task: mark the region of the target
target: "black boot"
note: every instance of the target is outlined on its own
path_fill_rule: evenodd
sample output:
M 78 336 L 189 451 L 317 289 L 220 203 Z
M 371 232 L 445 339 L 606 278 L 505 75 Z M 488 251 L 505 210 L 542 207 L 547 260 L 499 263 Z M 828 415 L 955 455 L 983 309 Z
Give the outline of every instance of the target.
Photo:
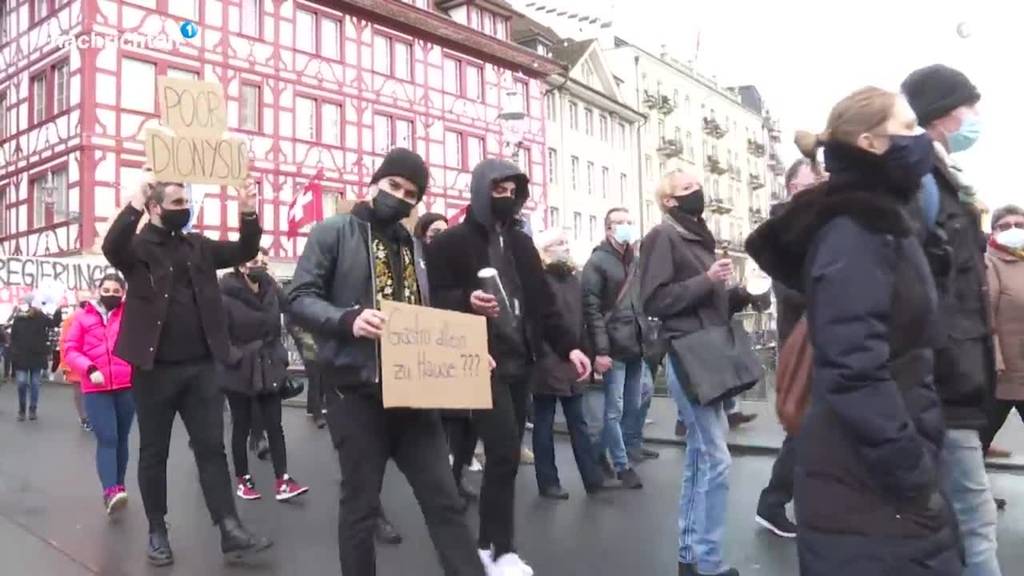
M 147 556 L 149 563 L 155 566 L 166 566 L 174 563 L 173 553 L 169 543 L 166 525 L 161 524 L 157 526 L 151 526 L 149 534 Z
M 375 531 L 375 537 L 378 542 L 389 545 L 397 545 L 402 543 L 403 537 L 397 531 L 383 513 L 378 516 Z
M 235 517 L 228 517 L 220 522 L 221 540 L 222 552 L 228 561 L 241 561 L 251 555 L 271 547 L 273 542 L 268 538 L 256 536 L 247 531 Z

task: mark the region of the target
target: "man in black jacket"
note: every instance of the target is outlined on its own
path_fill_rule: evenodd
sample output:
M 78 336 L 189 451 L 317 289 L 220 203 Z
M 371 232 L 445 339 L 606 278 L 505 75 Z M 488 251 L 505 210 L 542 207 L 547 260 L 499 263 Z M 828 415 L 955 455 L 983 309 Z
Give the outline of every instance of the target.
M 432 304 L 438 307 L 488 316 L 489 350 L 498 365 L 491 378 L 493 405 L 491 410 L 474 411 L 480 436 L 484 443 L 486 462 L 480 502 L 480 530 L 478 545 L 485 562 L 493 562 L 499 573 L 529 576 L 533 571 L 516 555 L 514 547 L 514 493 L 527 407 L 529 381 L 541 340 L 546 341 L 558 356 L 572 361 L 581 379 L 590 374 L 590 363 L 556 305 L 553 293 L 545 279 L 542 263 L 530 237 L 514 225 L 515 218 L 529 198 L 528 177 L 515 165 L 504 160 L 484 160 L 474 168 L 471 184 L 471 204 L 465 221 L 438 236 L 427 249 Z M 493 294 L 483 291 L 477 273 L 484 268 L 497 269 L 502 288 L 501 293 Z
M 983 257 L 986 241 L 980 222 L 980 202 L 949 155 L 969 149 L 979 135 L 981 126 L 975 106 L 980 101 L 980 92 L 963 73 L 943 65 L 933 65 L 914 71 L 903 81 L 902 88 L 920 123 L 935 140 L 935 168 L 922 182 L 922 199 L 925 245 L 939 293 L 939 315 L 944 324 L 941 342 L 936 351 L 934 376 L 948 430 L 943 446 L 941 480 L 958 518 L 967 561 L 967 575 L 999 576 L 996 535 L 997 512 L 987 477 L 980 434 L 988 425 L 987 410 L 994 397 L 995 379 L 994 352 L 989 322 L 986 280 Z
M 190 220 L 189 200 L 182 183 L 156 182 L 147 177 L 131 201 L 111 224 L 103 243 L 103 254 L 126 278 L 128 287 L 121 329 L 114 351 L 134 367 L 133 386 L 140 432 L 139 485 L 149 525 L 148 560 L 156 566 L 174 563 L 164 520 L 167 510 L 166 465 L 174 417 L 179 412 L 189 434 L 206 503 L 214 523 L 220 527 L 222 552 L 233 561 L 272 545 L 269 539 L 252 536 L 238 521 L 223 441 L 223 399 L 214 362 L 230 362 L 230 347 L 216 270 L 240 265 L 256 256 L 262 231 L 257 218 L 255 189 L 251 185 L 238 197 L 240 228 L 239 241 L 214 241 L 197 234 L 181 232 Z M 141 218 L 148 211 L 149 222 L 136 234 Z
M 448 463 L 448 451 L 438 412 L 432 410 L 390 409 L 383 408 L 378 343 L 388 319 L 376 308 L 382 299 L 417 305 L 423 302 L 416 275 L 413 240 L 402 224 L 425 194 L 429 178 L 426 166 L 418 155 L 406 149 L 393 149 L 370 180 L 374 195 L 371 203 L 358 203 L 349 214 L 334 216 L 314 226 L 296 269 L 289 295 L 292 318 L 314 335 L 324 384 L 328 389 L 328 426 L 338 452 L 342 478 L 339 526 L 339 549 L 342 572 L 347 576 L 372 576 L 376 573 L 374 531 L 380 516 L 380 491 L 387 461 L 393 458 L 408 480 L 420 504 L 446 576 L 482 576 L 485 571 L 475 551 Z
M 645 450 L 642 445 L 642 427 L 647 414 L 641 409 L 644 380 L 649 380 L 644 363 L 638 309 L 634 298 L 622 293 L 635 255 L 632 220 L 626 208 L 614 208 L 607 213 L 605 219 L 606 239 L 595 248 L 583 271 L 581 279 L 584 316 L 595 354 L 594 368 L 597 373 L 602 374 L 605 394 L 603 427 L 600 444 L 601 460 L 607 464 L 605 452 L 610 453 L 616 474 L 627 488 L 641 488 L 643 484 L 629 462 L 657 457 L 657 452 Z

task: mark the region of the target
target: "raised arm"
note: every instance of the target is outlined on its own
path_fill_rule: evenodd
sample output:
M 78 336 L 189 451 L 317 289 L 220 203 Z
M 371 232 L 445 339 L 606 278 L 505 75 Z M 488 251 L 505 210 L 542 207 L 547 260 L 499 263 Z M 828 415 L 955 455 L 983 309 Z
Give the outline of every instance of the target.
M 258 254 L 262 230 L 259 223 L 256 209 L 258 200 L 257 188 L 254 181 L 250 178 L 246 183 L 246 189 L 238 192 L 238 202 L 240 213 L 239 236 L 238 241 L 216 241 L 205 238 L 203 240 L 216 268 L 221 269 L 239 266 L 255 258 Z

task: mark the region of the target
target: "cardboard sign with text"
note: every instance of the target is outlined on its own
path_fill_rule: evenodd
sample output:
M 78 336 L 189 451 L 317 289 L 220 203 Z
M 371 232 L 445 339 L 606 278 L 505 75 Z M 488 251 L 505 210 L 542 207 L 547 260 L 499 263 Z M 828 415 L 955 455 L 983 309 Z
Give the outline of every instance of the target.
M 223 136 L 227 127 L 225 102 L 222 85 L 216 83 L 158 76 L 158 87 L 162 128 L 148 128 L 145 132 L 145 147 L 147 159 L 158 180 L 202 184 L 230 185 L 240 189 L 244 187 L 249 165 L 248 150 L 245 142 L 240 138 Z
M 492 409 L 486 321 L 483 317 L 444 310 L 404 304 L 383 300 L 380 309 L 389 318 L 381 342 L 383 402 L 385 408 L 400 407 L 466 409 Z

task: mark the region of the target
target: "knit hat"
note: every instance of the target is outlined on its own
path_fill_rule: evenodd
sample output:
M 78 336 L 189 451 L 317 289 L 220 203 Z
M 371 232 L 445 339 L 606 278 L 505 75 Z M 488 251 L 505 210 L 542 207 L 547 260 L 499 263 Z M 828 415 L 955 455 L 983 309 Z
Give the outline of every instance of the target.
M 386 177 L 402 177 L 413 183 L 418 188 L 418 199 L 422 199 L 426 191 L 429 180 L 428 170 L 422 158 L 413 151 L 403 148 L 394 148 L 387 155 L 382 162 L 370 181 L 371 186 Z
M 901 88 L 918 118 L 920 126 L 926 126 L 961 106 L 975 104 L 980 100 L 981 96 L 977 88 L 962 72 L 941 64 L 936 64 L 912 72 L 903 82 Z

